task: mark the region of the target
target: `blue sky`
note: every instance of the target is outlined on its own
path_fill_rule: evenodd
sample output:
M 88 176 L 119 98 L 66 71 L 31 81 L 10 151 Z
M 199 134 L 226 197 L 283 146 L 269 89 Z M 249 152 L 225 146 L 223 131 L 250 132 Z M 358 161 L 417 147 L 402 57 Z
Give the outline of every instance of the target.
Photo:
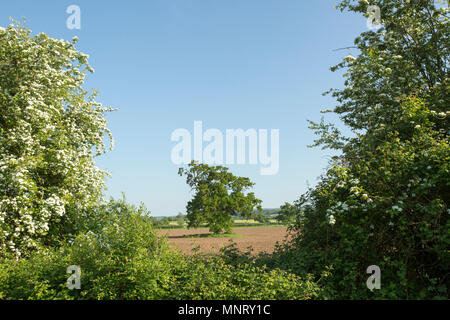
M 330 97 L 321 94 L 329 88 L 343 86 L 342 74 L 330 72 L 329 68 L 348 54 L 348 50 L 332 51 L 353 44 L 353 39 L 361 32 L 367 30 L 364 17 L 338 11 L 333 6 L 337 0 L 177 0 L 119 1 L 31 1 L 3 1 L 0 5 L 0 26 L 9 25 L 9 16 L 20 21 L 24 16 L 33 33 L 44 32 L 56 38 L 70 39 L 74 36 L 80 37 L 76 48 L 90 55 L 90 63 L 96 72 L 89 76 L 85 87 L 99 90 L 98 102 L 121 109 L 106 115 L 115 140 L 115 147 L 113 151 L 97 159 L 97 165 L 113 174 L 107 181 L 107 194 L 118 198 L 123 191 L 128 200 L 134 203 L 144 202 L 154 216 L 173 215 L 185 211 L 185 206 L 191 195 L 183 179 L 177 175 L 178 166 L 171 162 L 171 150 L 177 144 L 171 141 L 171 133 L 177 128 L 185 128 L 192 132 L 195 119 L 202 121 L 204 129 L 215 128 L 221 130 L 259 128 L 280 130 L 280 165 L 278 175 L 260 176 L 259 165 L 233 165 L 229 167 L 234 174 L 250 177 L 255 184 L 254 191 L 266 208 L 275 208 L 287 201 L 293 201 L 306 190 L 308 181 L 311 186 L 326 166 L 332 152 L 307 148 L 314 140 L 314 135 L 307 127 L 307 119 L 320 121 L 320 110 L 331 108 L 337 103 Z M 81 8 L 81 30 L 68 30 L 66 8 L 73 3 Z M 331 115 L 328 120 L 336 121 Z

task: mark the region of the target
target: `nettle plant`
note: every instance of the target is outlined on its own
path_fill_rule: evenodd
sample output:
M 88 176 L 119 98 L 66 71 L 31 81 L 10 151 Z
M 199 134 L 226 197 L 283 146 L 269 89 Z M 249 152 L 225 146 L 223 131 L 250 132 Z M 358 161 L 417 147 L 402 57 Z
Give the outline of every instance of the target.
M 68 233 L 74 231 L 70 228 L 75 215 L 97 202 L 103 190 L 105 172 L 96 167 L 93 158 L 106 152 L 104 138 L 109 136 L 112 145 L 112 137 L 106 126 L 105 112 L 111 110 L 94 101 L 96 92 L 91 93 L 82 88 L 85 79 L 86 71 L 93 72 L 87 61 L 88 56 L 75 50 L 76 36 L 71 42 L 54 39 L 43 33 L 31 37 L 31 31 L 17 23 L 13 23 L 6 28 L 0 28 L 0 234 L 0 250 L 1 254 L 12 253 L 18 257 L 35 248 L 41 243 L 49 244 L 61 239 Z

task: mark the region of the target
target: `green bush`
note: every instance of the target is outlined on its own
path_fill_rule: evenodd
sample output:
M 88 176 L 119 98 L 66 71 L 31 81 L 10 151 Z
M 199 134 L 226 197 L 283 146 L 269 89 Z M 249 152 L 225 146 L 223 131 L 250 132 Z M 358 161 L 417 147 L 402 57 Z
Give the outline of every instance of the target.
M 76 37 L 71 42 L 52 38 L 43 32 L 31 37 L 31 31 L 15 22 L 6 28 L 0 28 L 0 240 L 0 256 L 11 252 L 17 257 L 26 255 L 40 245 L 58 244 L 72 229 L 73 216 L 97 204 L 102 195 L 105 172 L 96 167 L 94 161 L 95 157 L 106 152 L 106 135 L 112 138 L 106 126 L 105 113 L 112 110 L 95 101 L 95 92 L 90 93 L 84 89 L 86 72 L 94 70 L 88 64 L 87 55 L 76 50 Z
M 313 273 L 317 278 L 330 271 L 332 275 L 323 279 L 324 297 L 364 299 L 369 298 L 396 299 L 445 299 L 449 296 L 450 242 L 449 195 L 450 167 L 450 150 L 446 133 L 438 128 L 439 115 L 434 115 L 420 99 L 410 98 L 402 104 L 403 111 L 396 123 L 360 138 L 358 148 L 349 149 L 339 162 L 335 162 L 322 178 L 318 186 L 310 191 L 298 204 L 302 213 L 294 229 L 298 235 L 271 257 L 261 261 L 272 267 L 279 267 L 298 274 Z M 381 290 L 367 290 L 366 281 L 369 276 L 365 271 L 372 264 L 381 268 Z
M 331 71 L 343 71 L 344 87 L 327 91 L 336 99 L 337 105 L 324 113 L 333 112 L 351 132 L 351 136 L 342 135 L 338 127 L 323 120 L 319 123 L 310 122 L 312 128 L 319 136 L 313 145 L 339 150 L 317 186 L 302 197 L 296 205 L 301 213 L 293 229 L 297 235 L 292 241 L 279 248 L 274 255 L 261 257 L 258 263 L 266 263 L 271 267 L 279 267 L 298 274 L 313 273 L 323 289 L 323 298 L 346 299 L 445 299 L 449 297 L 450 281 L 448 272 L 450 265 L 450 222 L 449 218 L 450 180 L 449 116 L 448 105 L 450 89 L 448 68 L 449 48 L 448 6 L 442 6 L 434 1 L 377 0 L 376 4 L 381 13 L 382 24 L 378 30 L 362 32 L 353 42 L 358 52 L 357 58 L 349 54 Z M 337 3 L 337 8 L 367 15 L 373 1 L 342 0 Z M 370 291 L 365 284 L 369 276 L 366 271 L 370 265 L 377 265 L 381 271 L 381 289 Z
M 71 241 L 58 248 L 43 248 L 26 258 L 18 259 L 11 257 L 6 257 L 0 260 L 0 299 L 7 299 L 307 299 L 317 297 L 318 287 L 308 278 L 303 279 L 298 276 L 279 270 L 270 270 L 247 263 L 238 265 L 227 264 L 223 258 L 216 256 L 211 257 L 196 255 L 188 257 L 170 248 L 166 239 L 157 237 L 149 220 L 143 215 L 145 209 L 127 205 L 125 200 L 111 202 L 98 208 L 94 214 L 89 214 L 81 229 L 89 227 L 89 231 L 82 231 Z M 81 290 L 69 290 L 66 286 L 68 275 L 65 270 L 71 265 L 81 266 Z
M 318 297 L 319 291 L 318 286 L 308 277 L 302 278 L 278 269 L 268 270 L 265 266 L 261 267 L 257 266 L 252 263 L 246 263 L 235 265 L 228 264 L 222 257 L 216 256 L 206 257 L 195 256 L 191 257 L 187 257 L 176 282 L 177 288 L 172 294 L 170 298 L 179 299 L 231 299 L 236 300 L 271 299 L 283 300 L 294 299 L 303 300 Z

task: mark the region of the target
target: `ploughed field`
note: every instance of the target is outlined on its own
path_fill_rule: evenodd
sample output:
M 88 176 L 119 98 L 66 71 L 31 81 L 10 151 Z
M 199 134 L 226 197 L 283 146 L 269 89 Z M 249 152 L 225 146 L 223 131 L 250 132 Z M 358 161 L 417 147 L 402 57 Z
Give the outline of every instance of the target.
M 237 227 L 232 229 L 232 233 L 238 235 L 227 237 L 210 237 L 200 236 L 209 234 L 208 228 L 190 229 L 166 229 L 158 230 L 158 235 L 167 237 L 173 248 L 176 248 L 187 254 L 192 254 L 192 249 L 199 246 L 201 253 L 218 253 L 221 247 L 231 244 L 230 239 L 236 243 L 237 248 L 243 251 L 247 251 L 250 246 L 253 248 L 252 254 L 257 254 L 260 252 L 272 252 L 277 242 L 282 242 L 288 234 L 286 227 L 274 227 L 269 226 L 265 227 Z

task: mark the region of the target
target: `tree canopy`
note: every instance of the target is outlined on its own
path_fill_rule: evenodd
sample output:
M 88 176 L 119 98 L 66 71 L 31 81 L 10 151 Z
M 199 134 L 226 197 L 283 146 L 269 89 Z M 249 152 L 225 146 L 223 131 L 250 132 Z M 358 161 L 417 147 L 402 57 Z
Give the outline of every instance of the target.
M 255 209 L 261 211 L 261 200 L 257 199 L 253 192 L 245 192 L 254 185 L 249 178 L 243 177 L 237 177 L 228 171 L 228 168 L 221 166 L 211 166 L 193 161 L 189 164 L 187 169 L 179 168 L 179 176 L 185 175 L 187 183 L 194 192 L 193 199 L 189 201 L 186 207 L 187 213 L 188 227 L 193 227 L 198 226 L 203 223 L 207 223 L 211 232 L 219 233 L 223 230 L 226 232 L 231 232 L 232 222 L 231 216 L 238 214 L 245 217 L 249 217 L 253 214 Z
M 376 5 L 380 7 L 382 23 L 382 28 L 376 31 L 368 30 L 356 38 L 354 44 L 359 53 L 356 57 L 348 55 L 336 66 L 331 67 L 332 71 L 344 70 L 345 85 L 344 89 L 331 89 L 325 93 L 334 96 L 339 104 L 333 110 L 348 127 L 356 133 L 371 132 L 395 121 L 402 110 L 402 101 L 413 93 L 432 104 L 432 111 L 440 114 L 448 112 L 449 90 L 449 69 L 450 29 L 448 25 L 448 1 L 442 1 L 441 5 L 432 0 L 419 0 L 415 1 L 395 0 L 364 1 L 344 0 L 336 6 L 341 10 L 348 10 L 366 15 L 369 5 Z M 320 138 L 316 141 L 316 145 L 340 149 L 351 139 L 341 136 L 339 132 L 333 125 L 322 122 L 318 124 L 311 121 L 311 128 L 320 134 Z M 448 126 L 448 118 L 442 117 L 442 124 Z

